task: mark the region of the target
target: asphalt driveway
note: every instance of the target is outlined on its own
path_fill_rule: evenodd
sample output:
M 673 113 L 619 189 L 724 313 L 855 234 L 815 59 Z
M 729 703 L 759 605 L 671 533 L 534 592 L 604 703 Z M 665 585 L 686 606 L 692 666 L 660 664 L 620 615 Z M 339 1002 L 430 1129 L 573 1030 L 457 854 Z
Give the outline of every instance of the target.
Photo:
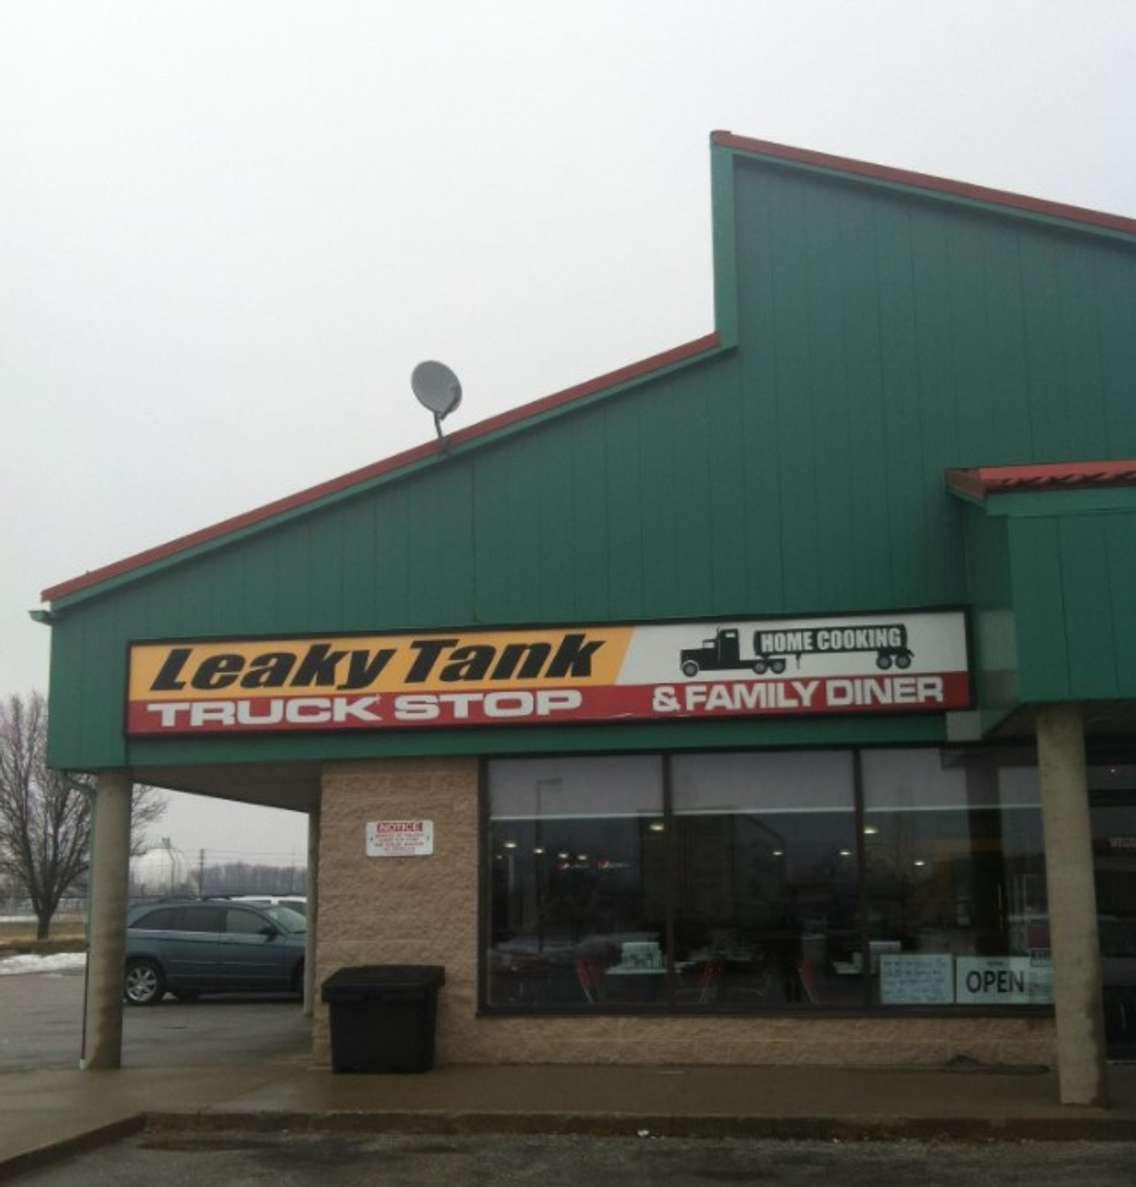
M 727 1184 L 863 1187 L 958 1187 L 977 1184 L 999 1187 L 1130 1187 L 1136 1143 L 994 1144 L 984 1146 L 910 1142 L 848 1143 L 565 1137 L 449 1136 L 270 1135 L 247 1133 L 182 1134 L 148 1133 L 30 1174 L 20 1181 L 45 1187 L 79 1184 L 91 1187 L 239 1187 L 366 1187 L 466 1184 L 538 1186 L 615 1184 L 621 1187 L 703 1187 Z

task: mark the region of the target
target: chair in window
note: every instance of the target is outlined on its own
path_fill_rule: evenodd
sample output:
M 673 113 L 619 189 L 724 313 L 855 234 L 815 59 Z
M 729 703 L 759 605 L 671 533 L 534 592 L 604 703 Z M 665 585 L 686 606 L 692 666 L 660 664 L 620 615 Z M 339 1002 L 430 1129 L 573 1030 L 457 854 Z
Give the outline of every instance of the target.
M 602 961 L 595 959 L 581 958 L 576 960 L 576 973 L 578 981 L 587 1001 L 593 1004 L 602 1000 L 604 996 L 604 979 L 605 967 Z
M 722 963 L 718 961 L 708 961 L 699 972 L 697 980 L 698 998 L 698 1004 L 705 1004 L 718 998 L 723 969 Z
M 811 1004 L 819 1004 L 819 994 L 817 988 L 815 966 L 813 961 L 807 958 L 802 960 L 798 966 L 798 974 L 805 999 Z
M 676 986 L 674 1000 L 678 1002 L 705 1004 L 717 1000 L 719 995 L 723 971 L 723 963 L 716 960 L 708 960 L 699 964 L 691 971 L 693 975 L 687 981 L 680 980 Z

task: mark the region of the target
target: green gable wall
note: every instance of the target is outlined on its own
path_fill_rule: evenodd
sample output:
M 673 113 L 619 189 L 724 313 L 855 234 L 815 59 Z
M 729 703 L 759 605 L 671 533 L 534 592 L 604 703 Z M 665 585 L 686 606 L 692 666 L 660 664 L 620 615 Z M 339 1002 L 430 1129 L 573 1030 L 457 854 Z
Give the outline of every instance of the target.
M 1136 455 L 1134 253 L 1118 242 L 715 151 L 716 306 L 725 350 L 365 491 L 103 592 L 63 600 L 53 634 L 51 759 L 57 766 L 87 767 L 404 753 L 688 745 L 839 744 L 853 738 L 900 742 L 942 738 L 941 719 L 682 724 L 262 738 L 125 743 L 121 733 L 126 644 L 130 639 L 868 610 L 962 603 L 983 580 L 963 544 L 964 507 L 943 492 L 945 467 Z
M 959 563 L 959 515 L 942 491 L 945 468 L 1136 456 L 1136 252 L 1112 240 L 1059 230 L 1004 214 L 988 213 L 787 168 L 742 160 L 736 174 L 739 316 L 746 401 L 768 426 L 767 530 L 783 528 L 786 587 L 800 605 L 832 604 L 826 588 L 834 571 L 841 588 L 870 600 L 870 591 L 888 589 L 897 604 L 956 600 L 964 595 Z M 782 517 L 778 505 L 801 510 Z

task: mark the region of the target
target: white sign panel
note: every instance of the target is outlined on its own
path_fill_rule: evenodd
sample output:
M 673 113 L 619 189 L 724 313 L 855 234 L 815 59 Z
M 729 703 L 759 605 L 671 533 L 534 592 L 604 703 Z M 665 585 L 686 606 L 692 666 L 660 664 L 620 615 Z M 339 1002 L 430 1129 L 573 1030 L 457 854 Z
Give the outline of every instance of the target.
M 375 821 L 366 823 L 366 854 L 370 857 L 406 857 L 429 856 L 434 853 L 434 834 L 433 821 L 428 819 L 397 820 Z
M 910 1004 L 950 1004 L 954 1002 L 953 957 L 949 954 L 914 954 L 894 955 L 882 954 L 879 958 L 881 1004 L 905 1005 Z
M 958 1004 L 1033 1004 L 1052 1002 L 1052 967 L 1047 955 L 1027 956 L 972 957 L 960 955 L 956 961 L 956 996 Z

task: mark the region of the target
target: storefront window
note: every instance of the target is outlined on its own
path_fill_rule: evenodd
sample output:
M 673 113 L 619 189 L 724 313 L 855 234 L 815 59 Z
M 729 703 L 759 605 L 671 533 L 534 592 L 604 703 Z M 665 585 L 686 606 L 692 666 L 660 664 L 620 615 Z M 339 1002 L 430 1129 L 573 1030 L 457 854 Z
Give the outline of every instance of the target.
M 658 756 L 500 761 L 490 764 L 488 1003 L 543 1008 L 646 1004 L 663 1001 L 667 973 L 665 843 L 661 765 Z
M 674 917 L 676 1001 L 705 1005 L 730 1005 L 759 1008 L 862 1005 L 863 999 L 858 906 L 858 873 L 852 755 L 848 752 L 695 755 L 673 759 L 673 796 L 676 864 Z
M 484 1001 L 491 1008 L 530 1010 L 672 1009 L 686 1012 L 1043 1005 L 1053 1002 L 1040 793 L 1036 767 L 1027 749 L 925 749 L 770 752 L 497 760 L 488 764 L 488 824 L 486 836 Z M 1128 936 L 1130 921 L 1111 892 L 1102 896 L 1112 934 Z M 1110 852 L 1128 853 L 1128 815 L 1108 818 Z M 1116 803 L 1096 793 L 1094 824 Z
M 1021 756 L 1001 756 L 996 752 L 923 749 L 863 752 L 865 883 L 873 1003 L 885 1005 L 982 1006 L 1041 1004 L 1052 1000 L 1043 839 L 1037 771 Z

